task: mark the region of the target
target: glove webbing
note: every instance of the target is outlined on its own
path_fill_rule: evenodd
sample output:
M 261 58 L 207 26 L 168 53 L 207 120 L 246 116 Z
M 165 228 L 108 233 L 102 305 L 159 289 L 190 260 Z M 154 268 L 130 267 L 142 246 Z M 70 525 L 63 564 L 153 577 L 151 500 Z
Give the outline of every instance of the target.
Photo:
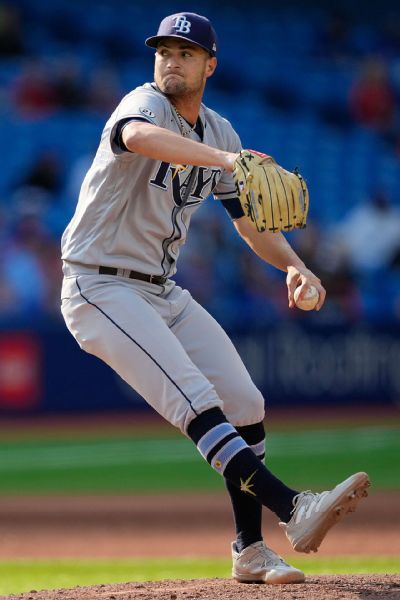
M 301 191 L 293 189 L 288 181 L 285 187 L 284 178 L 272 158 L 266 155 L 257 154 L 270 160 L 267 166 L 259 163 L 258 167 L 262 169 L 269 192 L 269 215 L 266 215 L 266 200 L 260 193 L 256 196 L 251 187 L 253 177 L 249 164 L 253 157 L 249 152 L 242 152 L 240 156 L 238 163 L 243 175 L 236 183 L 239 195 L 245 193 L 246 202 L 244 204 L 245 214 L 254 224 L 260 233 L 267 229 L 272 232 L 283 230 L 288 231 L 298 228 L 305 228 L 308 209 L 308 195 L 305 182 L 296 168 L 293 173 L 299 180 Z M 283 194 L 277 194 L 278 187 L 282 188 Z M 284 211 L 283 209 L 282 202 L 287 203 Z M 274 181 L 270 181 L 271 173 Z M 245 191 L 250 183 L 249 191 Z M 277 216 L 276 209 L 280 212 Z

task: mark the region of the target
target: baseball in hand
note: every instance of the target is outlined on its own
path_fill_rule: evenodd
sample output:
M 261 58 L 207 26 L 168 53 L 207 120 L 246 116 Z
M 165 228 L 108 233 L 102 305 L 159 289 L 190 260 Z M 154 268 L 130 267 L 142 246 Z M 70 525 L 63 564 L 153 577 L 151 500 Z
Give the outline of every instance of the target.
M 301 286 L 297 287 L 294 293 L 294 300 L 297 307 L 302 310 L 307 311 L 313 310 L 317 304 L 319 299 L 319 295 L 318 291 L 315 286 L 311 285 L 304 295 L 302 299 L 299 299 L 301 288 Z

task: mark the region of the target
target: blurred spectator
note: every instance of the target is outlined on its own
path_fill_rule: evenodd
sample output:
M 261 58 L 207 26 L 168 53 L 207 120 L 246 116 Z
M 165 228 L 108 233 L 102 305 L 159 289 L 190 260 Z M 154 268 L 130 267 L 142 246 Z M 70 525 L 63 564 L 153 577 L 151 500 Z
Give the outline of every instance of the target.
M 374 194 L 369 200 L 355 207 L 338 226 L 333 229 L 333 240 L 342 250 L 350 265 L 355 271 L 366 272 L 388 268 L 393 260 L 395 254 L 399 247 L 400 229 L 400 209 L 392 205 L 388 197 L 382 190 Z
M 390 136 L 393 130 L 396 112 L 396 98 L 395 91 L 390 81 L 386 64 L 380 57 L 368 57 L 362 65 L 361 72 L 351 88 L 349 100 L 350 110 L 356 121 L 363 125 L 371 127 L 383 134 Z
M 54 85 L 54 81 L 52 80 L 43 63 L 39 60 L 30 59 L 24 63 L 22 74 L 16 81 L 13 92 L 15 104 L 17 108 L 22 114 L 22 116 L 29 117 L 43 116 L 54 110 L 57 105 L 57 94 Z
M 52 289 L 57 286 L 59 295 L 60 278 L 54 278 L 54 270 L 50 278 L 46 261 L 49 253 L 56 257 L 58 248 L 45 230 L 40 218 L 28 213 L 19 217 L 14 226 L 13 235 L 3 252 L 0 271 L 6 283 L 2 288 L 2 294 L 3 310 L 12 314 L 16 313 L 33 315 L 44 310 L 49 310 L 50 303 L 48 299 L 52 294 Z M 4 308 L 4 303 L 7 299 L 13 303 Z
M 394 251 L 390 265 L 393 269 L 398 270 L 400 274 L 400 237 L 399 235 L 399 239 Z
M 61 189 L 62 177 L 62 171 L 61 162 L 58 154 L 53 150 L 46 150 L 37 156 L 36 156 L 33 163 L 19 183 L 19 187 L 23 187 L 27 186 L 41 189 L 51 194 L 55 194 Z
M 265 84 L 264 89 L 262 93 L 262 97 L 268 105 L 283 111 L 286 112 L 294 111 L 298 108 L 300 101 L 300 95 L 298 90 L 295 86 L 291 86 L 281 80 L 282 81 L 270 81 Z
M 8 4 L 0 4 L 0 58 L 11 58 L 20 56 L 25 54 L 24 36 L 23 33 L 20 15 L 16 8 Z
M 3 270 L 2 265 L 0 259 L 0 320 L 5 316 L 9 316 L 12 314 L 20 314 L 21 308 L 16 299 L 15 295 L 14 295 L 9 282 Z
M 320 31 L 317 37 L 316 50 L 316 56 L 339 62 L 343 62 L 349 60 L 354 60 L 355 51 L 352 36 L 352 23 L 350 17 L 344 11 L 337 9 L 333 9 L 328 14 L 325 22 Z
M 116 106 L 121 96 L 121 89 L 116 70 L 110 65 L 105 66 L 100 66 L 91 73 L 89 78 L 87 96 L 87 106 L 100 114 L 107 114 L 112 112 Z
M 383 31 L 382 30 L 383 37 L 381 42 L 382 48 L 386 56 L 398 59 L 400 48 L 400 15 L 398 10 L 392 9 L 384 16 Z
M 81 108 L 85 105 L 87 93 L 81 78 L 80 67 L 78 60 L 72 56 L 68 56 L 57 62 L 57 72 L 53 83 L 56 102 L 58 107 L 69 109 L 76 109 Z
M 18 215 L 27 213 L 36 215 L 38 219 L 45 220 L 51 208 L 58 205 L 63 191 L 63 179 L 62 164 L 59 155 L 52 149 L 44 151 L 36 156 L 27 171 L 21 175 L 20 179 L 14 183 L 14 191 L 11 195 L 11 207 L 12 213 Z

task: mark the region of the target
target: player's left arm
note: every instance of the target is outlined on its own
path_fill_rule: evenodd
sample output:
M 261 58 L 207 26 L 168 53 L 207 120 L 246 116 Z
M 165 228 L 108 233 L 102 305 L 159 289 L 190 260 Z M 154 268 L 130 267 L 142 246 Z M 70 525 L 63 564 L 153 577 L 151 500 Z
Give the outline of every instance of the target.
M 319 293 L 319 300 L 314 310 L 319 310 L 323 305 L 325 300 L 326 292 L 319 278 L 313 273 L 306 266 L 290 245 L 282 233 L 278 232 L 273 233 L 267 230 L 261 233 L 252 227 L 248 219 L 244 216 L 233 221 L 235 227 L 241 237 L 248 245 L 262 260 L 287 273 L 286 281 L 288 292 L 289 308 L 295 307 L 294 296 L 294 291 L 300 284 L 303 288 L 302 296 L 310 286 L 314 285 L 317 289 Z

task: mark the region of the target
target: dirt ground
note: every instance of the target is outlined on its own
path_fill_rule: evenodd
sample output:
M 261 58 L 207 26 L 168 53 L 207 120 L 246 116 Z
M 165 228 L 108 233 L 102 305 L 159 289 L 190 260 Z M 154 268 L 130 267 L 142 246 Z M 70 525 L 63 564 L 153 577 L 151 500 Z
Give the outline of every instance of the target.
M 90 557 L 103 558 L 185 556 L 227 556 L 233 533 L 230 505 L 226 494 L 182 494 L 178 495 L 124 496 L 38 497 L 0 498 L 0 558 L 53 558 Z M 347 516 L 329 532 L 319 551 L 320 556 L 351 554 L 400 556 L 400 492 L 373 492 L 360 503 L 356 512 Z M 283 556 L 296 555 L 278 526 L 276 517 L 269 511 L 264 510 L 264 536 L 266 543 Z
M 88 588 L 61 589 L 56 591 L 44 592 L 31 591 L 29 593 L 11 596 L 0 596 L 1 599 L 30 600 L 187 600 L 191 599 L 204 600 L 327 600 L 339 599 L 344 600 L 400 600 L 400 576 L 396 575 L 376 576 L 334 576 L 312 577 L 302 584 L 271 586 L 252 584 L 240 584 L 232 580 L 214 579 L 182 580 L 110 585 L 99 585 Z
M 227 556 L 232 535 L 232 524 L 229 504 L 224 494 L 181 494 L 177 496 L 151 496 L 11 498 L 0 498 L 0 558 L 88 558 L 195 556 Z M 223 599 L 236 600 L 281 599 L 361 599 L 376 600 L 400 598 L 400 576 L 368 576 L 308 577 L 306 584 L 271 586 L 240 584 L 226 579 L 151 582 L 98 586 L 48 592 L 36 592 L 0 597 L 24 600 L 100 600 L 131 599 L 150 600 Z M 360 504 L 356 513 L 349 515 L 329 532 L 319 551 L 319 556 L 346 555 L 400 555 L 400 492 L 373 493 Z M 282 534 L 273 515 L 265 510 L 264 521 L 265 542 L 288 559 L 295 554 Z
M 183 494 L 176 495 L 144 495 L 106 496 L 0 498 L 0 558 L 115 558 L 228 556 L 233 533 L 230 504 L 225 494 Z M 280 586 L 241 584 L 229 579 L 182 580 L 104 585 L 47 591 L 32 591 L 23 594 L 0 596 L 0 600 L 220 600 L 393 600 L 400 600 L 400 492 L 373 492 L 359 506 L 356 513 L 349 515 L 329 532 L 319 551 L 319 556 L 350 555 L 389 555 L 399 557 L 399 574 L 391 575 L 307 577 L 306 583 Z M 267 509 L 264 513 L 264 538 L 267 544 L 289 561 L 296 555 L 279 528 L 275 517 Z M 31 435 L 33 430 L 60 435 L 60 428 L 50 419 L 18 425 L 19 434 Z M 399 411 L 384 412 L 363 411 L 362 419 L 367 423 L 383 420 L 399 422 Z M 317 414 L 321 421 L 347 423 L 353 418 L 360 422 L 361 415 L 343 411 L 339 414 Z M 82 426 L 87 435 L 91 430 L 97 435 L 102 426 L 102 420 L 90 417 Z M 122 430 L 131 428 L 131 420 L 119 418 L 112 426 Z M 15 424 L 2 423 L 1 433 L 12 437 Z M 282 421 L 287 426 L 292 414 L 278 413 L 276 422 Z M 76 424 L 64 420 L 64 427 L 69 431 L 72 423 L 79 434 Z M 106 430 L 111 423 L 106 414 L 103 425 Z M 145 418 L 139 423 L 142 433 L 146 423 Z M 154 428 L 154 422 L 149 420 L 149 428 Z M 309 420 L 312 414 L 302 415 Z

